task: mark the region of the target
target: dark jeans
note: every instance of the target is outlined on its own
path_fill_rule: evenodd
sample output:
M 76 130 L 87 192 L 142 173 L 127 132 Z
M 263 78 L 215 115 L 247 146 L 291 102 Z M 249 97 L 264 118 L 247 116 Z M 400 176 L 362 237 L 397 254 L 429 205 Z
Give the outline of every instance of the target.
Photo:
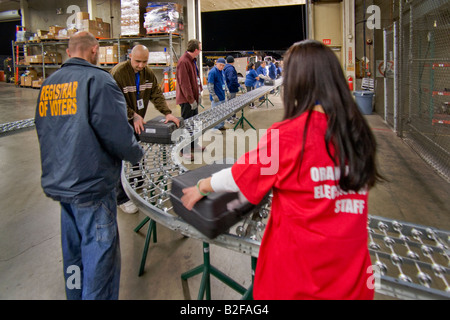
M 120 205 L 125 203 L 129 201 L 129 199 L 122 185 L 121 181 L 120 177 L 116 186 L 116 192 L 117 196 L 116 201 L 117 199 L 117 205 Z
M 66 295 L 68 300 L 74 300 L 85 299 L 89 300 L 100 299 L 118 299 L 120 278 L 121 260 L 117 216 L 116 197 L 115 192 L 112 191 L 102 198 L 88 203 L 78 204 L 61 203 L 61 235 L 64 271 L 66 286 Z
M 192 110 L 191 105 L 188 103 L 182 103 L 181 105 L 180 103 L 181 109 L 181 117 L 185 120 L 198 114 L 198 108 Z M 191 148 L 194 148 L 196 141 L 193 141 L 191 144 Z

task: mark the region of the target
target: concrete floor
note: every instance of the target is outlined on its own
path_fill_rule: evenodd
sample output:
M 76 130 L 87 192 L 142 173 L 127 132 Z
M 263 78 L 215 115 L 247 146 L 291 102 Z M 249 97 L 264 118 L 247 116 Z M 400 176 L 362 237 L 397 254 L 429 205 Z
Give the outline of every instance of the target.
M 0 137 L 0 299 L 65 299 L 61 253 L 59 215 L 59 204 L 45 197 L 40 186 L 40 166 L 39 151 L 35 129 Z M 369 214 L 450 230 L 450 189 L 448 184 L 429 167 L 400 139 L 387 127 L 379 115 L 366 116 L 379 142 L 379 163 L 382 173 L 389 181 L 374 188 L 370 193 Z M 180 274 L 202 263 L 202 242 L 187 238 L 160 225 L 157 227 L 158 241 L 150 246 L 144 274 L 138 278 L 138 274 L 147 226 L 138 233 L 132 231 L 145 216 L 142 212 L 132 215 L 118 211 L 122 258 L 120 299 L 156 299 L 160 300 L 183 299 L 196 299 L 201 276 L 194 277 L 185 282 L 181 281 Z M 33 118 L 38 90 L 26 88 L 18 88 L 10 84 L 0 83 L 0 123 Z M 215 246 L 211 246 L 211 263 L 245 287 L 251 284 L 250 257 Z M 272 123 L 281 119 L 283 114 L 280 96 L 269 96 L 275 106 L 264 106 L 257 110 L 246 110 L 245 115 L 256 128 L 268 128 Z M 212 277 L 212 299 L 239 299 L 241 296 Z M 169 104 L 175 115 L 181 114 L 173 99 Z M 157 112 L 150 108 L 146 119 L 156 116 Z M 376 299 L 390 299 L 377 294 Z M 205 109 L 210 106 L 205 98 Z

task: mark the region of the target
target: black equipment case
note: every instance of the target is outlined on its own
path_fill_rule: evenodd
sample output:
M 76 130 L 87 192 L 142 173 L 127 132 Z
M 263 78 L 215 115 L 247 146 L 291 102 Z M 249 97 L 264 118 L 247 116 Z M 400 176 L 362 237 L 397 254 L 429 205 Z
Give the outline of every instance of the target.
M 170 121 L 168 123 L 164 123 L 166 120 L 164 116 L 158 116 L 146 122 L 148 123 L 144 124 L 144 130 L 139 136 L 140 141 L 149 143 L 172 144 L 172 134 L 178 127 L 174 122 Z M 184 128 L 184 119 L 180 117 L 177 118 L 180 120 L 180 128 Z
M 238 203 L 239 197 L 238 193 L 218 192 L 214 192 L 205 197 L 195 204 L 192 211 L 187 210 L 183 205 L 181 201 L 183 194 L 182 189 L 188 187 L 195 186 L 200 179 L 206 178 L 219 171 L 225 168 L 231 167 L 231 165 L 225 164 L 211 164 L 189 171 L 182 175 L 173 178 L 171 192 L 170 196 L 174 210 L 180 217 L 210 239 L 212 239 L 225 232 L 231 227 L 240 221 L 248 214 L 260 208 L 246 201 Z

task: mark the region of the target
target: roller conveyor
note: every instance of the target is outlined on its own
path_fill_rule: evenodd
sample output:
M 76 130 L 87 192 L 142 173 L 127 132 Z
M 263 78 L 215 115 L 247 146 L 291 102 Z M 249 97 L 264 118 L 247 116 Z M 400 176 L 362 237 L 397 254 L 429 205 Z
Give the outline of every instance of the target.
M 122 174 L 122 182 L 127 193 L 134 202 L 148 217 L 170 229 L 189 237 L 213 244 L 257 258 L 260 244 L 270 210 L 270 199 L 262 208 L 231 228 L 228 232 L 210 240 L 176 215 L 173 210 L 169 196 L 172 178 L 188 171 L 179 155 L 183 147 L 190 145 L 191 141 L 196 140 L 207 130 L 238 112 L 250 103 L 281 85 L 281 80 L 277 80 L 274 86 L 264 86 L 240 96 L 217 107 L 206 110 L 194 117 L 185 120 L 186 131 L 178 137 L 174 144 L 142 144 L 146 154 L 139 164 L 134 165 L 124 162 Z M 374 284 L 377 292 L 401 299 L 450 299 L 449 275 L 450 253 L 449 248 L 450 232 L 404 222 L 397 221 L 370 215 L 368 225 L 369 236 L 368 243 L 375 271 Z

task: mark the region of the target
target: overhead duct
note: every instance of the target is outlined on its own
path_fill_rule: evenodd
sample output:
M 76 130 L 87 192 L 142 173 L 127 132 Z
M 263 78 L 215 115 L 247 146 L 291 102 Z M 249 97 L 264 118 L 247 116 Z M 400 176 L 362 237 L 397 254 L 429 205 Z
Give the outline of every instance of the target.
M 21 20 L 20 10 L 8 10 L 10 11 L 6 11 L 0 12 L 0 22 L 12 21 Z

